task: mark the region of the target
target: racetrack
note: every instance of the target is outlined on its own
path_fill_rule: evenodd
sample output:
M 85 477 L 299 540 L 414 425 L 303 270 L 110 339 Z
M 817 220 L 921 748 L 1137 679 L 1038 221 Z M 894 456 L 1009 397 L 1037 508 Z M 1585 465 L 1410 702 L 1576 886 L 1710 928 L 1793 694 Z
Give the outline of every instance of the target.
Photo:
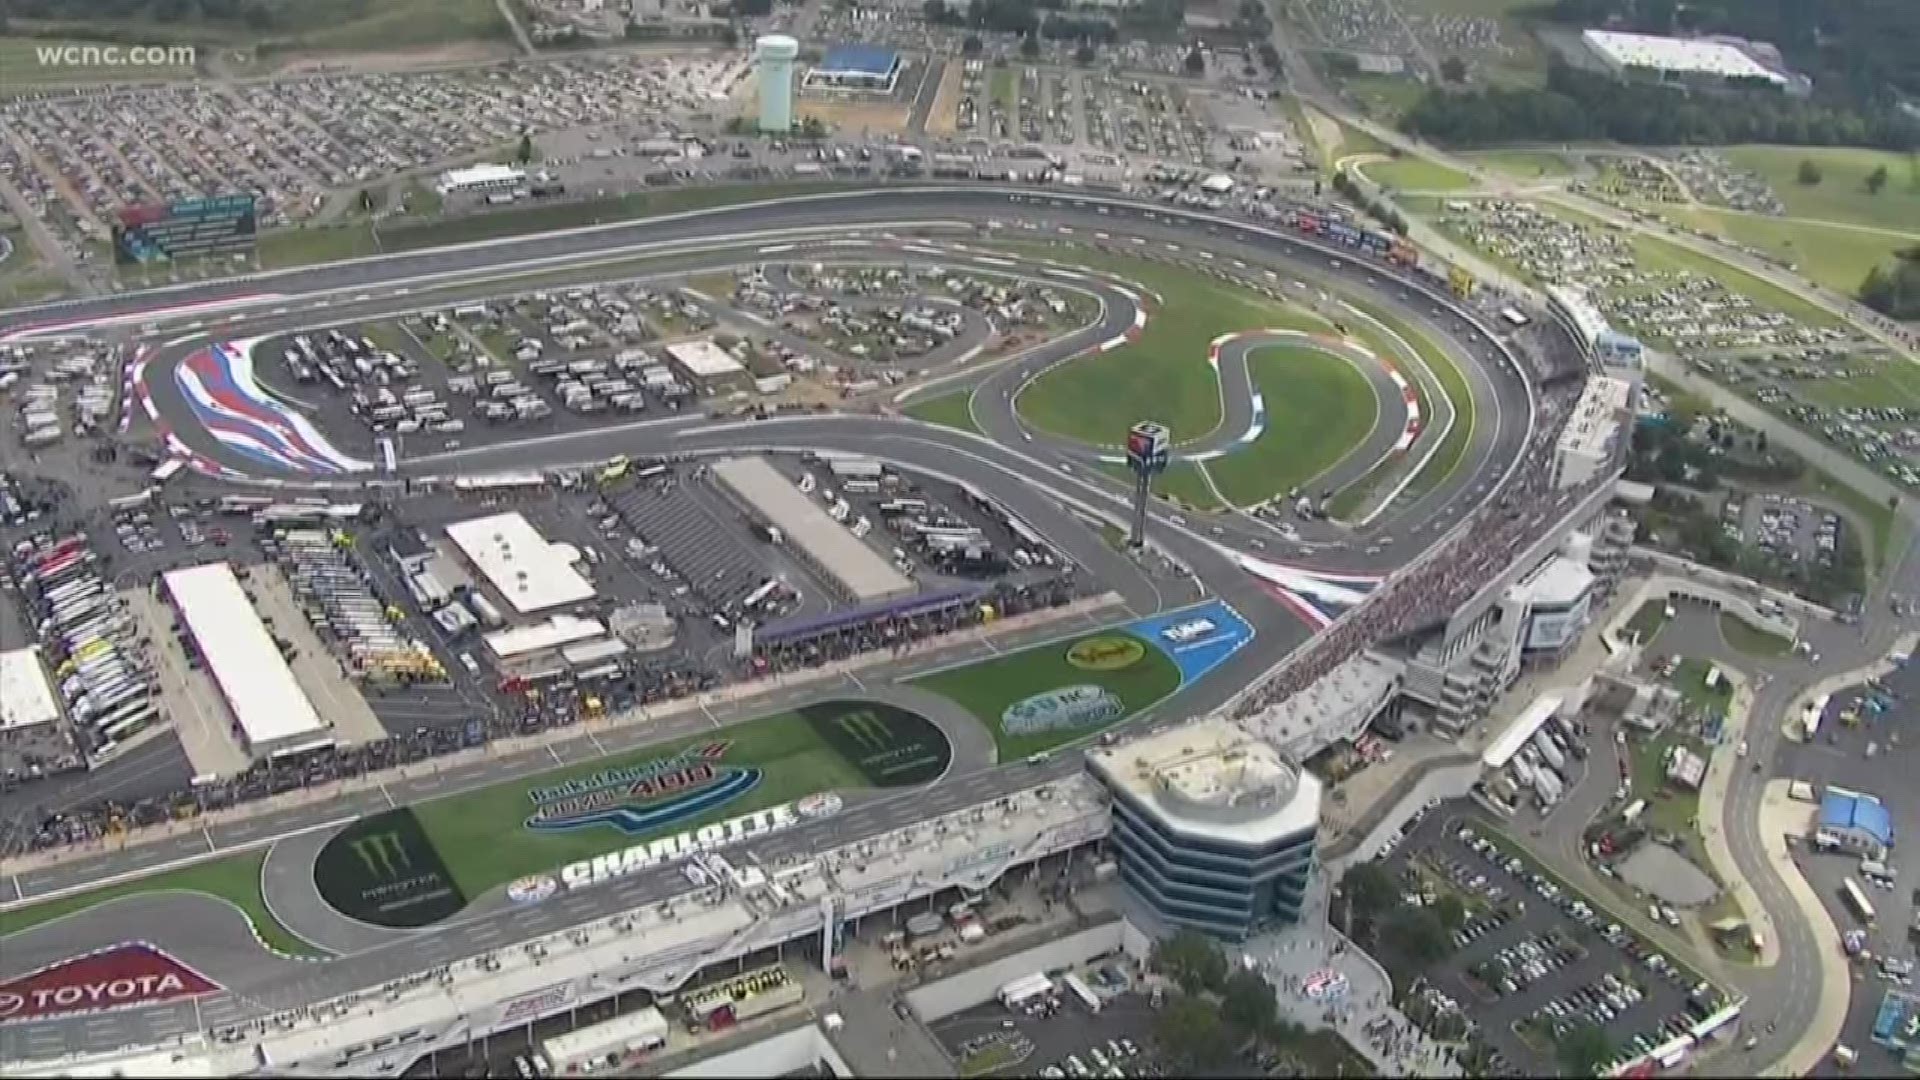
M 1154 512 L 1156 543 L 1248 618 L 1260 639 L 1154 713 L 1194 715 L 1217 706 L 1307 639 L 1310 630 L 1236 562 L 1251 547 L 1303 574 L 1382 575 L 1404 562 L 1485 498 L 1516 460 L 1532 421 L 1528 388 L 1482 333 L 1452 311 L 1452 302 L 1378 266 L 1360 266 L 1259 226 L 1132 203 L 956 188 L 943 195 L 880 190 L 851 198 L 808 199 L 260 277 L 242 284 L 213 284 L 72 303 L 0 317 L 0 337 L 69 320 L 124 319 L 127 325 L 155 324 L 152 336 L 180 335 L 150 359 L 155 409 L 188 449 L 230 469 L 243 465 L 201 427 L 165 367 L 197 343 L 205 310 L 170 316 L 154 306 L 229 302 L 244 294 L 273 296 L 242 323 L 222 324 L 219 337 L 261 336 L 281 329 L 392 312 L 422 275 L 477 272 L 506 263 L 785 229 L 891 231 L 916 223 L 1011 219 L 1059 234 L 1123 233 L 1146 244 L 1192 243 L 1198 229 L 1217 257 L 1336 281 L 1442 342 L 1465 374 L 1480 419 L 1460 468 L 1356 535 L 1323 527 L 1294 545 L 1254 517 L 1224 516 L 1203 533 L 1162 508 Z M 1168 609 L 1194 597 L 1183 585 L 1175 596 L 1087 528 L 1087 518 L 1122 519 L 1125 493 L 1096 470 L 1090 448 L 1040 437 L 1024 428 L 1012 403 L 1019 388 L 1049 367 L 1129 332 L 1135 313 L 1107 298 L 1097 325 L 955 382 L 971 387 L 980 437 L 886 415 L 831 414 L 714 422 L 701 417 L 604 426 L 402 460 L 401 474 L 416 477 L 495 472 L 635 456 L 834 448 L 969 483 L 995 498 L 1121 595 L 1136 615 Z M 10 1058 L 152 1041 L 365 987 L 680 892 L 685 881 L 668 866 L 530 908 L 474 911 L 473 918 L 420 931 L 365 933 L 317 913 L 296 869 L 322 841 L 301 837 L 268 859 L 267 886 L 276 912 L 298 933 L 349 958 L 321 966 L 280 961 L 239 940 L 232 910 L 193 898 L 125 902 L 175 904 L 157 911 L 185 941 L 161 943 L 174 950 L 199 949 L 228 992 L 199 1001 L 89 1018 L 0 1028 L 0 1055 Z M 578 736 L 562 744 L 262 817 L 203 838 L 193 834 L 138 850 L 148 862 L 252 843 L 307 827 L 324 837 L 331 823 L 550 764 L 586 760 L 607 750 Z M 965 752 L 974 769 L 961 769 L 958 741 L 953 776 L 930 791 L 874 795 L 839 815 L 742 846 L 765 862 L 864 836 L 1081 769 L 1073 756 L 1014 770 L 984 768 L 978 745 Z M 7 937 L 0 975 L 21 971 L 14 958 L 70 955 L 114 933 L 107 908 Z M 1243 357 L 1221 356 L 1227 439 L 1256 413 Z M 1364 443 L 1333 468 L 1360 474 L 1394 431 L 1394 385 L 1368 374 L 1383 411 Z M 128 868 L 112 855 L 16 879 L 27 894 L 70 886 Z M 636 745 L 705 726 L 707 717 L 692 714 L 630 733 Z M 964 253 L 929 257 L 984 270 L 995 265 Z M 841 683 L 820 696 L 849 697 L 861 689 Z M 329 290 L 347 290 L 319 309 L 313 301 Z

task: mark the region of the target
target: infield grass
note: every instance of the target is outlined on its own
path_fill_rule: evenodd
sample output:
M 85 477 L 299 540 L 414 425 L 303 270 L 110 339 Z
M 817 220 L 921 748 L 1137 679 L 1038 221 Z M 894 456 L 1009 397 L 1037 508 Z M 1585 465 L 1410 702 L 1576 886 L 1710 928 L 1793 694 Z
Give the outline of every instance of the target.
M 971 388 L 935 396 L 922 398 L 909 404 L 905 410 L 908 415 L 923 421 L 977 434 L 979 430 L 972 417 L 970 410 Z
M 282 926 L 269 912 L 261 892 L 261 870 L 268 852 L 265 847 L 149 876 L 126 881 L 83 893 L 35 903 L 0 913 L 0 939 L 58 919 L 131 897 L 171 892 L 199 894 L 230 903 L 244 915 L 260 939 L 273 950 L 289 956 L 319 959 L 328 956 Z
M 1792 648 L 1792 642 L 1782 636 L 1754 628 L 1741 619 L 1723 611 L 1718 615 L 1718 626 L 1721 636 L 1729 647 L 1742 654 L 1760 658 L 1778 658 L 1788 655 Z
M 1320 349 L 1288 346 L 1255 350 L 1247 357 L 1249 373 L 1266 406 L 1267 426 L 1257 440 L 1207 464 L 1206 468 L 1228 502 L 1241 507 L 1263 502 L 1298 486 L 1305 486 L 1348 455 L 1365 440 L 1380 418 L 1379 403 L 1367 378 L 1345 359 Z
M 1089 353 L 1058 365 L 1027 386 L 1016 401 L 1020 414 L 1040 431 L 1098 446 L 1120 446 L 1130 423 L 1149 418 L 1170 426 L 1176 446 L 1211 436 L 1221 424 L 1220 387 L 1207 359 L 1211 342 L 1217 335 L 1263 328 L 1324 331 L 1328 325 L 1318 317 L 1232 284 L 1211 279 L 1190 268 L 1083 248 L 1063 249 L 1045 245 L 1003 244 L 1021 255 L 1047 258 L 1113 274 L 1159 295 L 1159 302 L 1151 301 L 1147 325 L 1139 340 L 1106 353 Z
M 703 814 L 677 821 L 661 832 L 687 830 L 822 791 L 859 789 L 869 785 L 852 763 L 826 743 L 798 713 L 782 713 L 727 728 L 576 764 L 413 806 L 415 815 L 461 891 L 471 900 L 520 876 L 553 871 L 563 865 L 618 850 L 649 838 L 653 834 L 630 835 L 610 826 L 592 826 L 565 833 L 533 832 L 524 823 L 536 808 L 529 791 L 612 769 L 670 757 L 686 748 L 716 741 L 731 743 L 720 765 L 761 767 L 765 775 L 754 789 Z
M 1011 762 L 1082 739 L 1140 713 L 1180 688 L 1180 670 L 1171 658 L 1143 638 L 1119 629 L 1108 629 L 1034 646 L 990 660 L 916 677 L 911 683 L 955 702 L 985 724 L 994 737 L 1000 763 Z M 1003 716 L 1011 706 L 1043 693 L 1078 686 L 1096 686 L 1118 697 L 1122 711 L 1100 722 L 1031 733 L 1009 733 Z M 1140 658 L 1129 666 L 1110 671 L 1086 670 L 1069 662 L 1068 653 L 1076 644 L 1095 638 L 1127 638 L 1141 645 Z

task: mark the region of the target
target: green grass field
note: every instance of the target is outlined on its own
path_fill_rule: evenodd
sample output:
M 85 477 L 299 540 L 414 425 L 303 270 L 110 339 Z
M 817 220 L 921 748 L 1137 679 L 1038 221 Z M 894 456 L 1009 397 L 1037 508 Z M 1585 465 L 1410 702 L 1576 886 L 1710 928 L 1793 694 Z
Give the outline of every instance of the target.
M 1460 155 L 1465 159 L 1480 166 L 1522 179 L 1559 178 L 1573 175 L 1576 171 L 1575 164 L 1564 155 L 1553 151 L 1515 149 L 1487 151 Z
M 1175 662 L 1150 643 L 1121 630 L 1105 630 L 1038 645 L 976 664 L 916 677 L 912 685 L 947 697 L 976 717 L 993 732 L 1000 762 L 1010 762 L 1081 739 L 1143 711 L 1179 688 L 1181 675 Z M 1095 687 L 1113 699 L 1100 698 L 1106 709 L 1072 716 L 1057 712 L 1060 725 L 1041 730 L 1009 730 L 1007 713 L 1013 707 L 1054 691 L 1075 687 Z M 1127 660 L 1110 668 L 1075 666 L 1076 650 L 1105 648 Z
M 1341 80 L 1341 90 L 1356 103 L 1369 118 L 1385 123 L 1394 123 L 1417 104 L 1426 91 L 1415 79 L 1383 75 L 1364 75 L 1344 76 Z
M 1189 509 L 1211 512 L 1222 509 L 1223 505 L 1219 497 L 1215 495 L 1200 464 L 1175 459 L 1166 470 L 1154 479 L 1151 490 L 1154 495 L 1173 500 Z M 1135 481 L 1124 465 L 1102 464 L 1099 468 L 1104 473 L 1130 489 Z
M 1249 371 L 1267 406 L 1267 426 L 1258 440 L 1206 465 L 1228 502 L 1244 507 L 1307 484 L 1347 455 L 1365 439 L 1379 419 L 1379 404 L 1366 377 L 1346 360 L 1317 348 L 1273 347 L 1253 351 L 1248 357 Z
M 37 903 L 0 913 L 0 939 L 57 919 L 135 895 L 175 892 L 200 894 L 230 903 L 242 912 L 262 941 L 273 949 L 288 956 L 320 958 L 325 955 L 291 933 L 272 916 L 262 897 L 259 878 L 268 849 L 262 848 L 57 899 Z
M 1920 157 L 1870 149 L 1769 146 L 1752 145 L 1727 148 L 1723 153 L 1734 164 L 1764 176 L 1784 203 L 1790 217 L 1854 223 L 1920 234 Z M 1801 161 L 1812 160 L 1823 174 L 1818 185 L 1803 185 L 1797 181 Z M 1869 193 L 1865 184 L 1868 175 L 1881 166 L 1887 170 L 1889 180 L 1877 196 Z
M 1388 161 L 1371 162 L 1360 167 L 1361 172 L 1368 178 L 1384 187 L 1405 191 L 1425 191 L 1448 192 L 1467 189 L 1474 186 L 1473 178 L 1464 173 L 1420 157 L 1404 156 Z
M 1624 634 L 1637 634 L 1640 642 L 1643 646 L 1650 645 L 1657 637 L 1668 621 L 1666 614 L 1667 601 L 1663 599 L 1654 599 L 1646 602 L 1639 608 L 1623 629 Z
M 1336 159 L 1350 155 L 1371 154 L 1391 155 L 1393 148 L 1366 132 L 1347 124 L 1340 124 L 1341 143 L 1332 155 Z
M 1792 648 L 1792 642 L 1782 636 L 1755 629 L 1736 616 L 1723 612 L 1718 617 L 1718 626 L 1721 636 L 1729 647 L 1742 654 L 1760 658 L 1777 658 L 1788 655 Z
M 554 870 L 561 865 L 627 847 L 658 833 L 687 830 L 822 791 L 846 791 L 872 786 L 859 768 L 802 715 L 790 711 L 720 730 L 546 772 L 478 790 L 420 804 L 412 808 L 430 843 L 439 852 L 456 885 L 470 899 L 520 876 Z M 731 743 L 720 765 L 762 768 L 765 775 L 753 790 L 706 812 L 636 836 L 610 826 L 590 826 L 563 833 L 535 832 L 524 825 L 535 805 L 529 797 L 530 789 L 673 756 L 685 749 L 716 741 Z
M 1733 242 L 1759 250 L 1814 281 L 1844 294 L 1854 293 L 1874 266 L 1888 262 L 1896 251 L 1920 242 L 1920 223 L 1916 223 L 1914 234 L 1907 236 L 1779 218 L 1710 209 L 1684 210 L 1662 208 L 1660 212 Z
M 1115 274 L 1159 294 L 1163 302 L 1154 306 L 1140 340 L 1109 352 L 1087 354 L 1056 367 L 1028 386 L 1018 399 L 1019 413 L 1039 430 L 1095 445 L 1119 445 L 1132 421 L 1152 418 L 1170 426 L 1176 446 L 1209 436 L 1221 423 L 1219 386 L 1206 360 L 1210 343 L 1220 333 L 1271 328 L 1319 331 L 1327 327 L 1316 317 L 1235 286 L 1206 278 L 1187 268 L 1084 249 L 1067 251 L 1036 245 L 1007 245 L 1023 255 L 1038 255 Z
M 969 405 L 972 390 L 962 390 L 946 394 L 918 399 L 909 404 L 905 411 L 908 415 L 920 420 L 968 432 L 980 433 L 972 418 Z
M 1793 382 L 1794 395 L 1805 400 L 1837 408 L 1865 406 L 1895 406 L 1920 409 L 1920 370 L 1905 360 L 1855 359 L 1849 363 L 1850 377 L 1806 380 Z

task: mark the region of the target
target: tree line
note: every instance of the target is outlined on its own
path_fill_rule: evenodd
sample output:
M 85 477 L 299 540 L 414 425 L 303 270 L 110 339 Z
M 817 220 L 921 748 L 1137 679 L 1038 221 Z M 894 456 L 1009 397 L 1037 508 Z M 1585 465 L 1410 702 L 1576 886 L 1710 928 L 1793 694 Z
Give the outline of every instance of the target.
M 1749 142 L 1831 146 L 1869 146 L 1905 151 L 1920 145 L 1920 119 L 1892 105 L 1872 104 L 1858 109 L 1828 102 L 1794 98 L 1772 89 L 1704 91 L 1586 71 L 1555 60 L 1550 67 L 1545 90 L 1429 91 L 1402 120 L 1404 130 L 1446 145 L 1468 146 L 1525 141 L 1561 142 L 1607 140 L 1640 145 L 1714 145 Z
M 1920 320 L 1920 245 L 1914 245 L 1898 252 L 1891 264 L 1873 267 L 1860 288 L 1859 297 L 1863 303 L 1889 317 L 1901 320 Z

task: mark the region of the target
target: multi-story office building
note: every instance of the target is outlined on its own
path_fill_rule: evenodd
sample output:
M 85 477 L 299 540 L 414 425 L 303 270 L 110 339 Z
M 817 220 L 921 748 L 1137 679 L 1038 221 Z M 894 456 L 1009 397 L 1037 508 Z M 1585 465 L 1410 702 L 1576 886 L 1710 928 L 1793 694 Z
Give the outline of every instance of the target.
M 1261 927 L 1298 921 L 1313 864 L 1320 811 L 1321 782 L 1233 723 L 1209 718 L 1088 754 L 1091 770 L 1112 792 L 1112 817 L 1109 846 L 1128 892 L 1163 922 L 1241 941 Z

